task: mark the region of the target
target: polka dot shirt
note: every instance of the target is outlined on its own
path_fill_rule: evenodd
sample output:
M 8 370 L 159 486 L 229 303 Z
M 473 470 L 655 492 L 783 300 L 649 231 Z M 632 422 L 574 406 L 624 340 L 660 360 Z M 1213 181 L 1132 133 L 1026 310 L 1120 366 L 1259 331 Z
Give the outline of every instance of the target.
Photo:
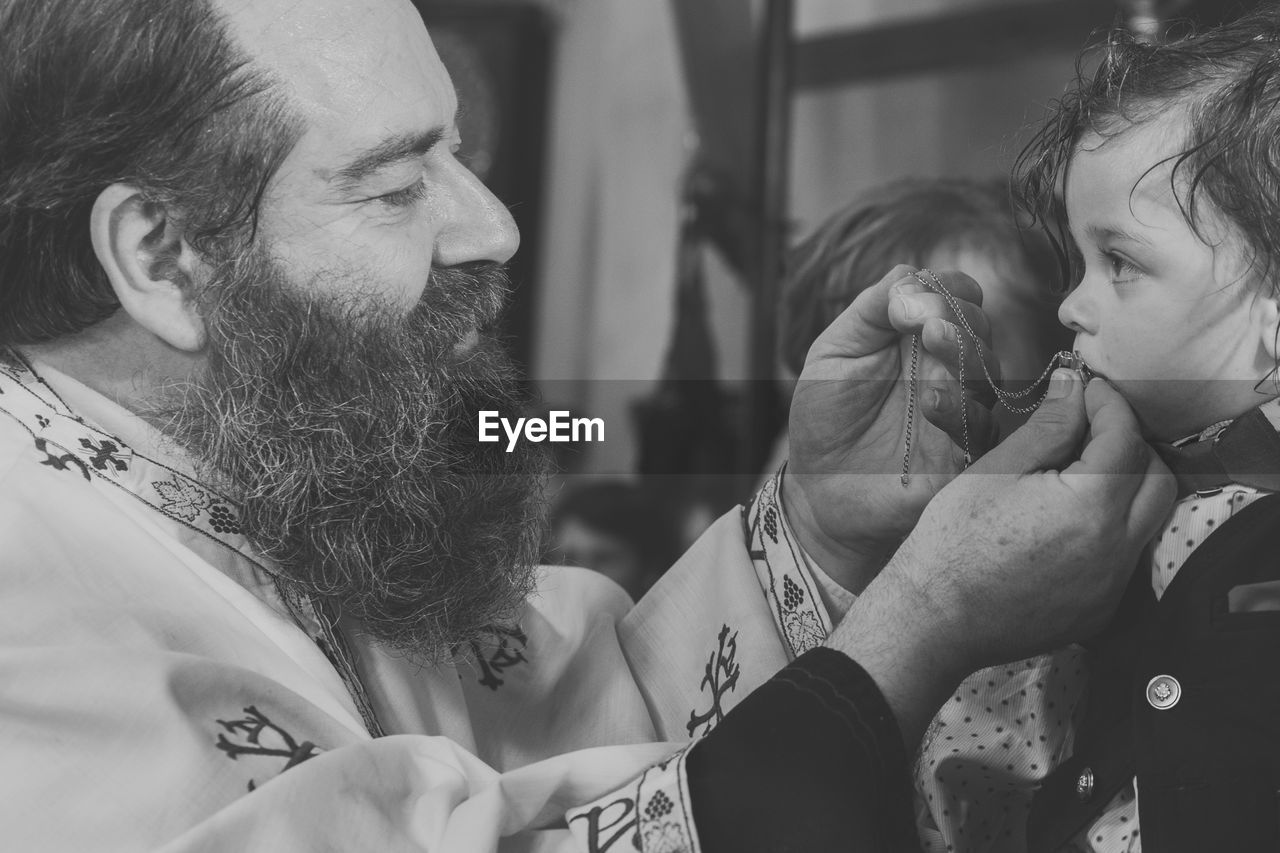
M 1054 653 L 974 673 L 962 682 L 954 697 L 937 713 L 924 738 L 915 765 L 917 823 L 924 851 L 961 851 L 1026 851 L 1026 823 L 1032 796 L 1041 781 L 1072 753 L 1076 725 L 1081 717 L 1088 672 L 1083 649 L 1073 646 Z M 1266 493 L 1249 487 L 1231 486 L 1216 494 L 1187 496 L 1176 504 L 1151 549 L 1151 585 L 1159 598 L 1195 548 L 1226 521 Z M 1136 786 L 1133 782 L 1113 798 L 1099 819 L 1064 848 L 1073 853 L 1134 853 L 1141 850 Z M 1267 404 L 1266 413 L 1273 423 L 1280 422 L 1280 401 Z

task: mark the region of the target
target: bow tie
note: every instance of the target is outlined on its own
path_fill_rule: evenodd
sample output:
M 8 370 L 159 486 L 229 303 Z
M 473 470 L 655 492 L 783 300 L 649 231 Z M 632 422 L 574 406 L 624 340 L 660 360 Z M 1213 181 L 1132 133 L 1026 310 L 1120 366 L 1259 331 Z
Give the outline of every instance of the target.
M 1213 437 L 1179 446 L 1162 443 L 1154 444 L 1155 449 L 1177 478 L 1179 498 L 1198 492 L 1210 491 L 1234 484 L 1272 491 L 1280 491 L 1280 436 L 1260 408 L 1255 408 L 1232 422 Z

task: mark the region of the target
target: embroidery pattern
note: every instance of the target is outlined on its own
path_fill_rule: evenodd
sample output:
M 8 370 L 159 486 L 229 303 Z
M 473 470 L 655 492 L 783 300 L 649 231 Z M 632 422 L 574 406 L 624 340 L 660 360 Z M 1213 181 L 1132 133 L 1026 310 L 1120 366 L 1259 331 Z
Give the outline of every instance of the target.
M 37 451 L 44 453 L 46 458 L 39 463 L 59 471 L 77 469 L 87 482 L 92 479 L 87 466 L 79 457 L 72 453 L 56 454 L 51 452 L 47 441 L 42 438 L 36 438 L 34 443 Z
M 22 381 L 24 377 L 25 369 L 23 365 L 15 359 L 9 350 L 5 349 L 0 355 L 0 374 L 18 382 Z M 0 387 L 0 394 L 4 393 L 4 389 Z
M 217 736 L 216 746 L 232 760 L 237 760 L 244 755 L 263 756 L 274 756 L 287 759 L 286 765 L 278 772 L 282 773 L 324 751 L 311 741 L 299 742 L 280 726 L 274 723 L 254 706 L 250 705 L 242 710 L 248 716 L 238 720 L 214 720 L 226 731 Z M 248 783 L 248 789 L 251 793 L 256 787 L 256 781 L 251 779 Z M 229 739 L 228 733 L 240 742 Z
M 679 821 L 667 819 L 675 807 L 671 801 L 663 792 L 659 790 L 644 808 L 640 832 L 642 850 L 657 853 L 681 853 L 689 849 L 689 842 L 684 827 Z
M 705 726 L 701 735 L 706 735 L 723 719 L 724 713 L 722 701 L 725 694 L 735 689 L 740 675 L 740 666 L 736 663 L 737 641 L 738 631 L 729 636 L 729 625 L 723 625 L 718 635 L 718 648 L 709 655 L 700 686 L 700 692 L 705 692 L 709 686 L 711 693 L 711 706 L 704 712 L 691 712 L 686 731 L 691 737 L 700 726 Z
M 79 442 L 80 446 L 91 454 L 86 462 L 97 471 L 113 471 L 117 473 L 123 473 L 129 471 L 129 459 L 123 452 L 121 446 L 116 442 L 103 439 L 96 442 L 87 438 L 80 438 Z
M 241 531 L 238 515 L 228 504 L 192 481 L 175 475 L 170 479 L 150 482 L 160 499 L 160 510 L 186 522 L 194 522 L 204 516 L 202 523 L 221 534 L 239 535 Z
M 568 812 L 569 828 L 591 853 L 604 853 L 616 849 L 640 850 L 646 853 L 701 853 L 689 799 L 685 765 L 688 747 L 666 760 L 647 769 L 635 786 L 616 792 L 590 805 Z
M 0 393 L 4 400 L 0 413 L 9 416 L 31 435 L 35 450 L 45 457 L 38 463 L 59 471 L 75 470 L 94 487 L 110 486 L 124 491 L 164 516 L 236 552 L 263 573 L 275 577 L 243 535 L 236 504 L 183 473 L 146 457 L 138 456 L 119 439 L 81 420 L 14 350 L 0 346 Z M 324 604 L 308 599 L 294 600 L 283 589 L 281 593 L 297 623 L 332 660 L 347 688 L 371 735 L 378 738 L 382 733 L 347 646 L 334 620 L 320 613 Z M 153 470 L 162 474 L 154 480 L 144 475 Z M 133 470 L 135 457 L 140 463 L 141 473 Z
M 804 607 L 806 594 L 789 576 L 783 576 L 783 628 L 797 655 L 818 646 L 826 637 L 827 632 L 819 622 L 815 607 Z
M 792 659 L 819 645 L 831 631 L 830 620 L 818 598 L 815 584 L 804 565 L 804 557 L 792 539 L 778 502 L 778 489 L 782 475 L 781 470 L 763 486 L 753 502 L 742 511 L 747 548 L 776 624 Z
M 209 496 L 205 491 L 175 477 L 165 481 L 155 481 L 151 484 L 163 501 L 160 509 L 185 521 L 194 521 L 210 504 Z
M 508 669 L 529 661 L 524 653 L 528 646 L 528 636 L 518 627 L 490 626 L 485 629 L 487 639 L 473 640 L 468 643 L 470 654 L 478 665 L 480 670 L 479 684 L 495 691 L 505 683 L 501 676 Z M 456 657 L 462 646 L 454 646 L 451 651 Z
M 763 515 L 763 524 L 765 532 L 773 543 L 778 543 L 778 530 L 777 526 L 778 512 L 776 506 L 770 504 L 765 509 Z
M 623 839 L 630 839 L 632 849 L 639 849 L 635 846 L 639 841 L 636 831 L 638 822 L 635 813 L 635 799 L 629 796 L 622 796 L 602 805 L 594 805 L 569 818 L 568 822 L 571 829 L 576 829 L 575 822 L 581 822 L 588 853 L 606 853 Z
M 164 515 L 236 551 L 270 575 L 242 536 L 238 513 L 234 503 L 185 474 L 152 460 L 141 458 L 145 468 L 156 468 L 165 475 L 158 479 L 132 483 L 123 477 L 132 472 L 135 453 L 119 439 L 79 419 L 54 392 L 10 350 L 0 350 L 0 376 L 17 384 L 0 390 L 24 391 L 28 394 L 13 394 L 0 411 L 10 416 L 31 434 L 36 450 L 45 456 L 40 463 L 58 470 L 76 470 L 89 481 L 98 480 L 125 490 Z

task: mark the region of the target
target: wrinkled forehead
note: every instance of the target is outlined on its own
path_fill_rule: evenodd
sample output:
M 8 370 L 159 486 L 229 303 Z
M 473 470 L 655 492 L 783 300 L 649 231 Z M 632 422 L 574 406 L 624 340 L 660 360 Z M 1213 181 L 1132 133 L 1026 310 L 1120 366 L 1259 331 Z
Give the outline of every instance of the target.
M 420 121 L 449 122 L 456 107 L 452 84 L 437 55 L 417 10 L 406 0 L 216 0 L 239 44 L 284 86 L 294 107 L 309 124 L 349 123 L 348 128 L 364 126 L 372 133 L 403 130 L 398 125 L 416 112 Z

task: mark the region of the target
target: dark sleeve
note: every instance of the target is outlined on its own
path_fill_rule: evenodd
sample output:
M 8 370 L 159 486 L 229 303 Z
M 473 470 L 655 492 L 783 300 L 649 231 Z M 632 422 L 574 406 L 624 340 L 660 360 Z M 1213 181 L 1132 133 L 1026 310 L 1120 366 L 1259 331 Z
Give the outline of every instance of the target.
M 871 677 L 852 659 L 834 650 L 819 648 L 803 654 L 729 712 L 713 731 L 690 750 L 686 766 L 693 816 L 704 853 L 751 853 L 755 851 L 845 851 L 849 853 L 901 853 L 920 849 L 914 830 L 907 758 L 896 719 Z

